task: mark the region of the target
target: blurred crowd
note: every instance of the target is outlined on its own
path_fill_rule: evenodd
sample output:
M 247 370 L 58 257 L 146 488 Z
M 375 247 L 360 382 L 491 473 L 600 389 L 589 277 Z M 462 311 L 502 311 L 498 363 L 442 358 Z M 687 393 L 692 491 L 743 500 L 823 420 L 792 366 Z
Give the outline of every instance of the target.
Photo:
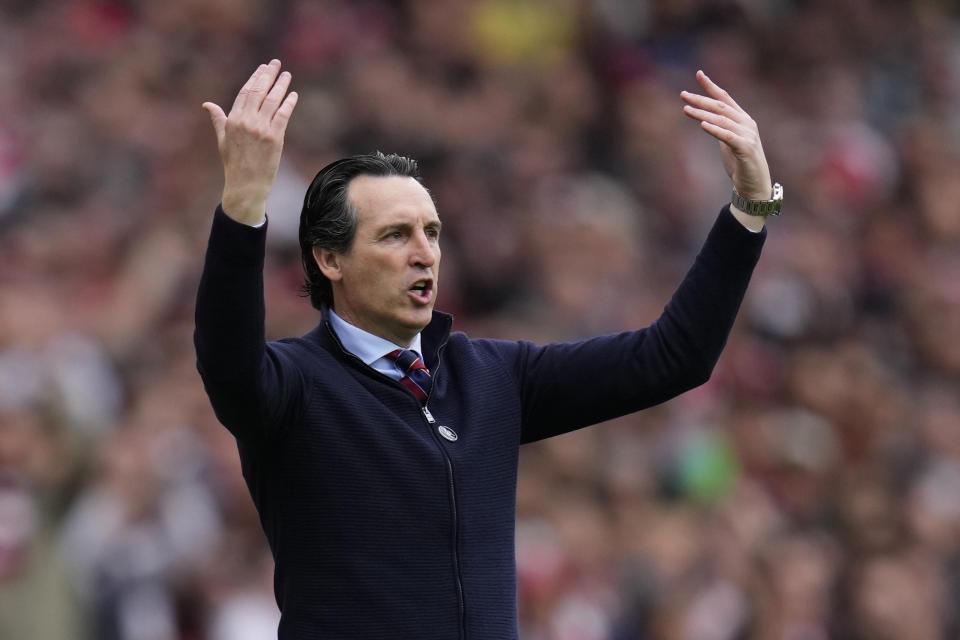
M 194 295 L 223 175 L 203 100 L 227 106 L 255 65 L 277 56 L 291 72 L 301 99 L 288 130 L 283 162 L 271 199 L 266 287 L 269 338 L 302 334 L 318 319 L 303 296 L 296 233 L 302 194 L 318 168 L 337 157 L 380 149 L 417 157 L 444 222 L 444 258 L 438 307 L 455 314 L 455 327 L 472 335 L 554 341 L 644 326 L 655 319 L 691 261 L 731 189 L 716 143 L 681 113 L 680 90 L 697 90 L 693 72 L 702 68 L 757 120 L 774 177 L 787 189 L 784 216 L 769 221 L 765 250 L 722 360 L 708 384 L 661 406 L 607 424 L 525 447 L 521 453 L 516 540 L 523 640 L 935 640 L 960 637 L 960 12 L 945 0 L 1 0 L 0 5 L 0 638 L 7 640 L 259 640 L 274 637 L 278 615 L 272 593 L 272 560 L 241 476 L 234 442 L 213 416 L 195 369 L 192 341 Z

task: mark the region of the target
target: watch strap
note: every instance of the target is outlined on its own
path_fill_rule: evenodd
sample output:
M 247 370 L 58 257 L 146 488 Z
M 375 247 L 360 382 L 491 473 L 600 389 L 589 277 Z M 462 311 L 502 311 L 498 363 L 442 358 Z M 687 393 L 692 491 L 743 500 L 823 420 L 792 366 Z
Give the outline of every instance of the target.
M 748 200 L 741 195 L 733 188 L 730 202 L 738 209 L 749 215 L 765 217 L 770 216 L 779 216 L 781 211 L 783 198 L 783 187 L 778 183 L 774 183 L 772 197 L 768 200 Z

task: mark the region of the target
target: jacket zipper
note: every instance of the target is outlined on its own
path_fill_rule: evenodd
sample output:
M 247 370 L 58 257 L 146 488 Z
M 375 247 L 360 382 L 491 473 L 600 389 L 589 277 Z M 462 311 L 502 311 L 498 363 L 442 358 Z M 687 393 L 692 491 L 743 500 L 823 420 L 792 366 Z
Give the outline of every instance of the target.
M 458 509 L 456 497 L 454 473 L 452 462 L 436 433 L 436 429 L 430 428 L 437 424 L 435 419 L 428 408 L 431 390 L 422 406 L 422 412 L 428 424 L 428 428 L 432 436 L 443 456 L 447 467 L 449 492 L 453 521 L 453 556 L 460 617 L 461 637 L 466 639 L 465 616 L 465 603 L 459 554 L 459 528 Z M 438 374 L 442 364 L 442 353 L 446 345 L 445 340 L 438 349 L 438 357 L 437 366 L 434 375 Z
M 466 640 L 465 611 L 464 591 L 460 567 L 459 548 L 459 533 L 458 510 L 456 497 L 454 475 L 452 462 L 439 439 L 435 429 L 436 421 L 427 406 L 432 392 L 432 385 L 431 390 L 420 410 L 427 423 L 428 430 L 442 455 L 447 469 L 449 497 L 451 505 L 453 524 L 453 557 L 459 609 L 460 627 L 460 637 Z M 410 396 L 412 401 L 419 403 L 400 382 L 371 368 L 359 358 L 345 349 L 332 327 L 325 321 L 326 328 L 343 353 L 374 373 L 392 383 L 401 387 Z M 438 348 L 437 353 L 438 357 L 436 369 L 432 375 L 437 376 L 442 364 L 442 354 L 447 342 L 446 338 Z

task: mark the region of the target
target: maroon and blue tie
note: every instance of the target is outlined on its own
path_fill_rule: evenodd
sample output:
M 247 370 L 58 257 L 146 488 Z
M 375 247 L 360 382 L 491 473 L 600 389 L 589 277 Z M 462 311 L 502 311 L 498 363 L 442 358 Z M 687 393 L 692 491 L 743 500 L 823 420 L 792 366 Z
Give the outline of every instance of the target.
M 386 356 L 395 360 L 399 368 L 405 376 L 399 381 L 406 386 L 423 405 L 426 401 L 432 385 L 432 379 L 429 372 L 416 352 L 409 350 L 395 350 Z

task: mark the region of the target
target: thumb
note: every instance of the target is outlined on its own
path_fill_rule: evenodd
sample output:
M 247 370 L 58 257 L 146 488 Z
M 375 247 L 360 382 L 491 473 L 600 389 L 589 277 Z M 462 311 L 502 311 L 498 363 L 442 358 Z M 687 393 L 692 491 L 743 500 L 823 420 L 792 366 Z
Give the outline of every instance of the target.
M 227 117 L 221 107 L 211 102 L 204 102 L 201 107 L 208 112 L 217 137 L 218 144 L 222 142 L 224 137 L 225 125 Z

